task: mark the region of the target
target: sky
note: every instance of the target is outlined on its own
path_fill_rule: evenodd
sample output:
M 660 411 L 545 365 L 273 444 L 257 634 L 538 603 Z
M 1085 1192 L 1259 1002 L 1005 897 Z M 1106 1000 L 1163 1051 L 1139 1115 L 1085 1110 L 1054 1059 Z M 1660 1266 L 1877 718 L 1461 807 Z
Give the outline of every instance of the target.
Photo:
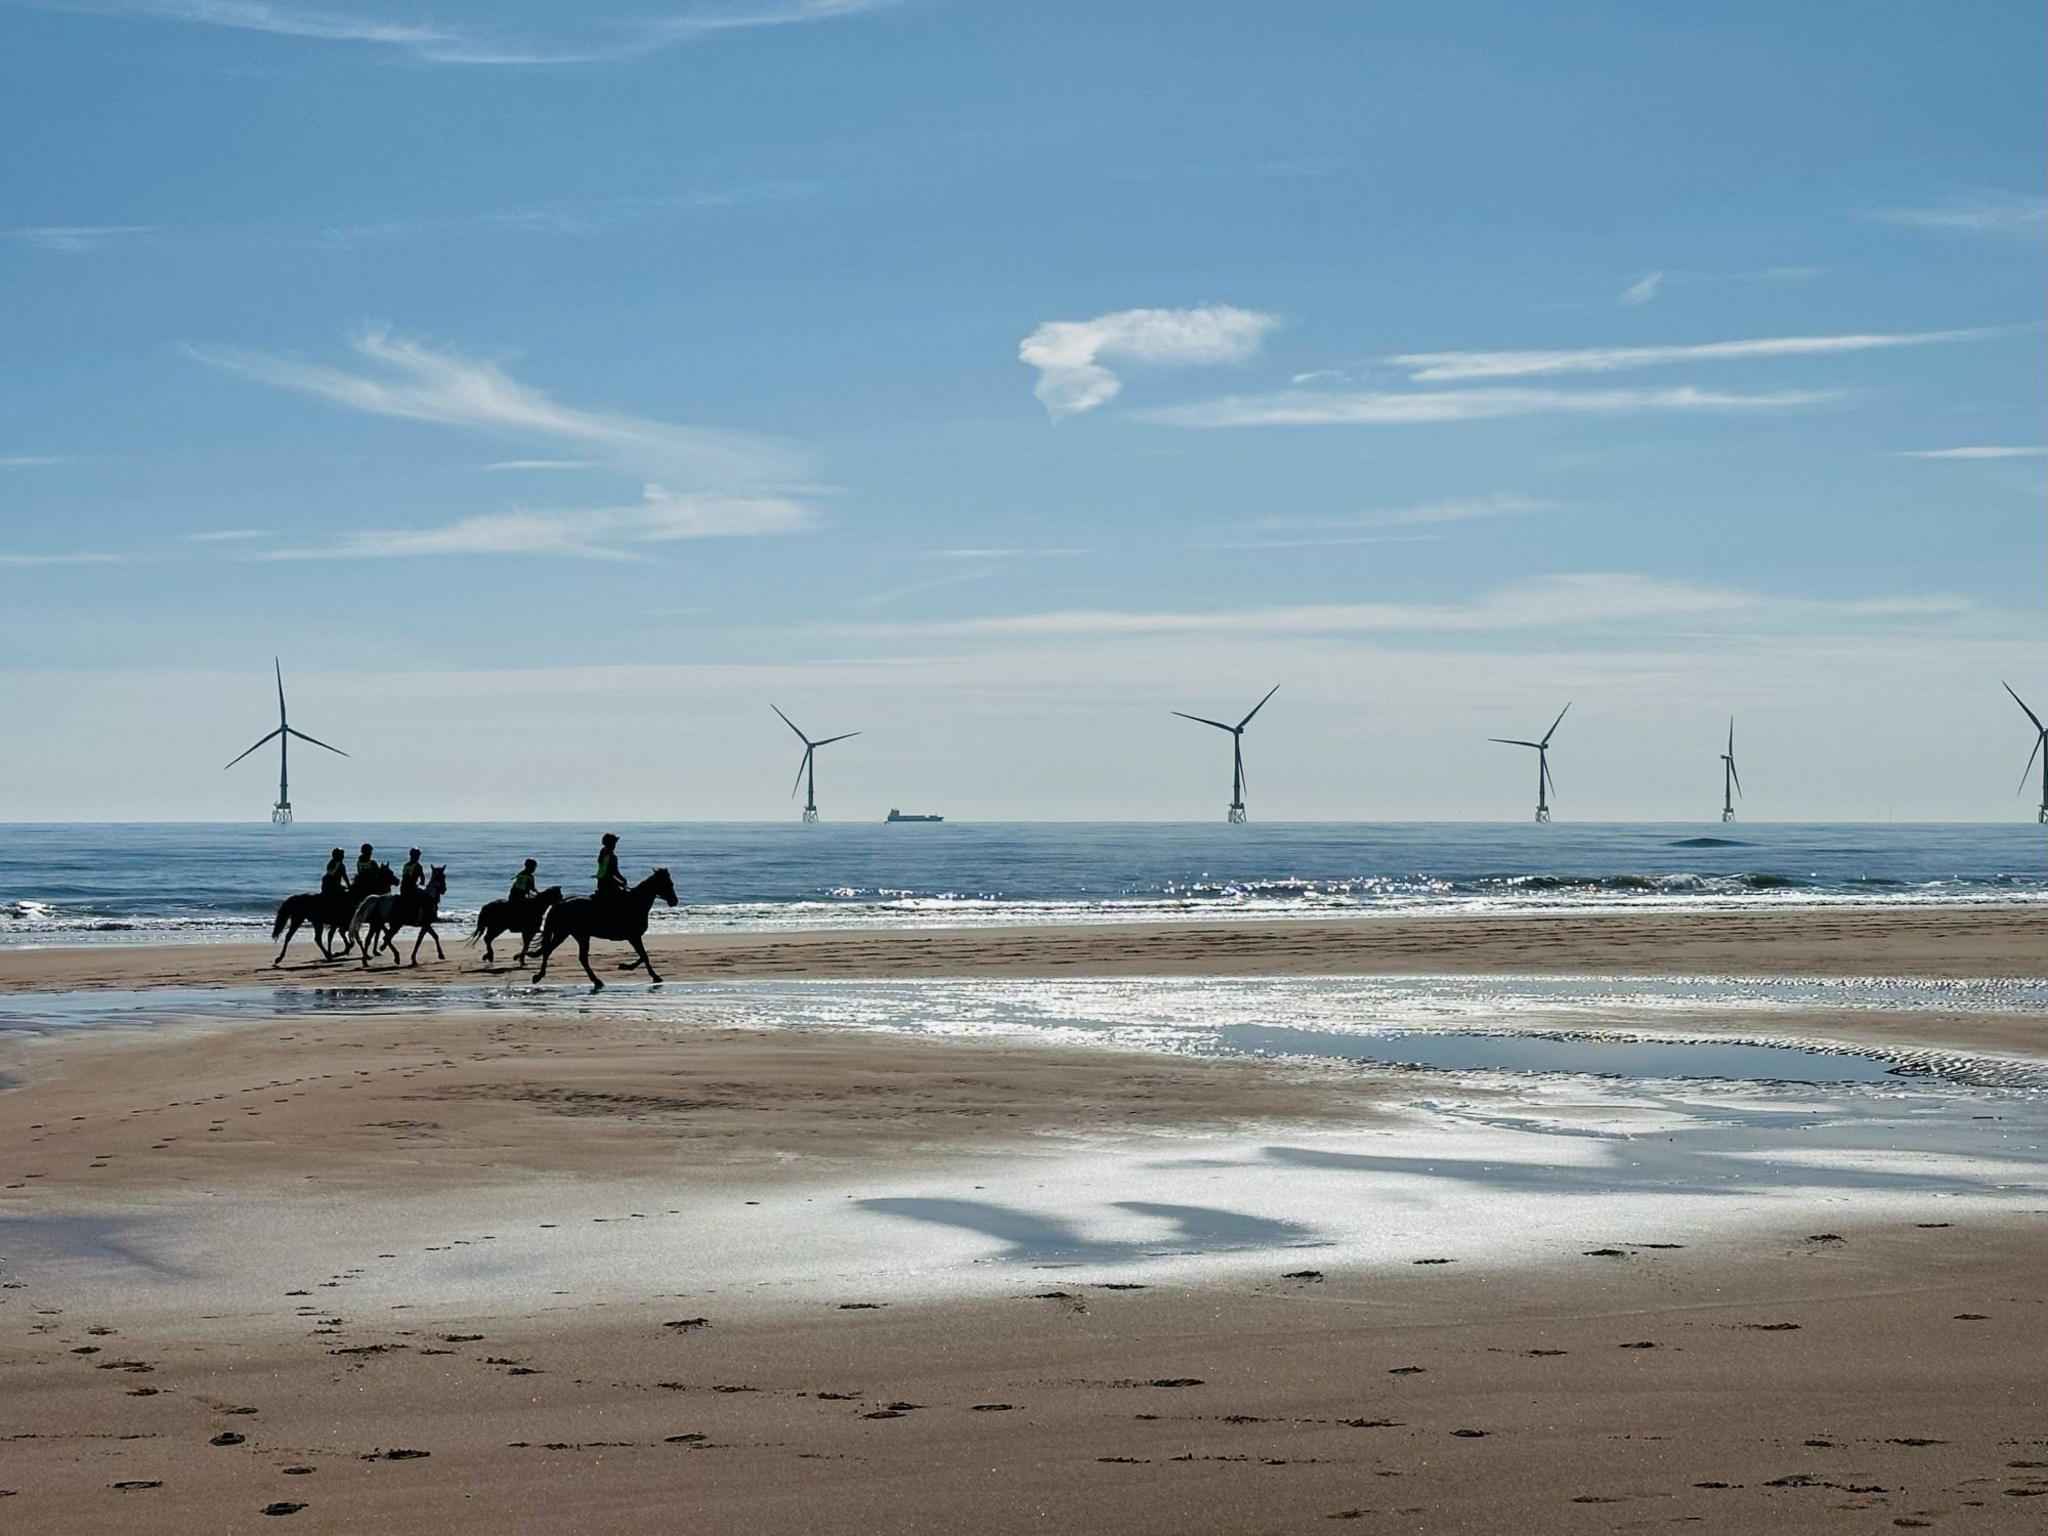
M 2048 713 L 2043 8 L 2029 0 L 1678 5 L 1304 0 L 725 0 L 700 5 L 376 0 L 0 0 L 0 820 L 263 819 L 275 789 L 269 754 L 221 766 L 276 723 L 271 660 L 281 659 L 295 725 L 351 754 L 294 753 L 300 819 L 787 819 L 800 746 L 770 704 L 815 736 L 862 732 L 819 755 L 825 818 L 866 821 L 894 805 L 967 819 L 1220 819 L 1229 795 L 1229 741 L 1171 711 L 1235 720 L 1280 685 L 1245 737 L 1253 820 L 1524 819 L 1533 807 L 1529 738 L 1571 702 L 1552 751 L 1560 821 L 1713 818 L 1731 715 L 1751 819 L 2028 820 L 2017 786 L 2034 731 L 2000 682 Z

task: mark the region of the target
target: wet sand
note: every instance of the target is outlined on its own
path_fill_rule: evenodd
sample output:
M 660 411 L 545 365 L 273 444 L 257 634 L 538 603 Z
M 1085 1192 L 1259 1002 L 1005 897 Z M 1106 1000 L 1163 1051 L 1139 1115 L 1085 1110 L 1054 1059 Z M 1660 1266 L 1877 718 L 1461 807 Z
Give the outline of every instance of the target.
M 800 1207 L 807 1192 L 961 1166 L 1029 1180 L 1050 1149 L 1380 1130 L 1418 1093 L 1412 1077 L 1355 1064 L 1195 1059 L 959 1038 L 676 1027 L 627 1014 L 491 1011 L 331 1015 L 57 1033 L 8 1045 L 0 1138 L 0 1519 L 20 1531 L 221 1530 L 872 1532 L 1610 1531 L 1683 1524 L 1716 1531 L 2034 1530 L 2047 1495 L 2048 1252 L 2040 1209 L 1920 1196 L 1890 1211 L 1799 1196 L 1732 1226 L 1706 1209 L 1649 1232 L 1591 1215 L 1530 1262 L 1496 1262 L 1483 1232 L 1431 1227 L 1421 1257 L 1367 1265 L 1278 1251 L 1208 1273 L 1078 1262 L 1000 1266 L 951 1299 L 863 1280 L 711 1285 L 693 1265 L 690 1210 Z M 1543 935 L 1489 920 L 1461 937 L 1421 922 L 1246 926 L 1206 951 L 1198 929 L 678 940 L 676 953 L 822 975 L 854 960 L 926 976 L 1009 952 L 1060 977 L 1128 963 L 1154 939 L 1182 966 L 1304 951 L 1332 969 L 1520 952 Z M 1788 950 L 1801 973 L 2035 975 L 2034 914 L 1968 915 L 1930 940 L 1880 914 L 1818 914 Z M 593 1235 L 668 1221 L 681 1262 L 654 1284 L 606 1270 L 530 1283 L 476 1213 L 529 1191 Z M 119 1228 L 127 1212 L 201 1213 L 256 1236 L 207 1260 L 258 1278 L 201 1296 Z M 110 985 L 162 984 L 164 955 L 238 985 L 271 981 L 216 949 L 67 952 Z M 1579 969 L 1661 970 L 1635 953 L 1669 917 L 1557 926 Z M 262 1224 L 317 1197 L 338 1228 L 306 1246 L 328 1267 L 276 1279 L 296 1239 Z M 1984 1048 L 2040 1053 L 2033 1018 L 1974 1014 L 1946 1026 Z M 1843 1025 L 1910 1038 L 1926 1017 L 1871 1012 Z M 469 1305 L 429 1277 L 460 1271 L 493 1299 Z M 592 1203 L 627 1186 L 686 1210 Z M 48 953 L 0 961 L 14 986 L 48 963 Z M 80 1252 L 73 1267 L 30 1252 L 29 1236 Z M 1703 952 L 1744 942 L 1718 927 L 1696 941 Z M 1409 1219 L 1394 1191 L 1382 1219 Z
M 2048 976 L 2048 907 L 1860 908 L 1787 905 L 1783 908 L 1680 912 L 1616 912 L 1085 925 L 1002 928 L 834 930 L 777 933 L 658 935 L 649 941 L 650 954 L 666 979 L 1169 976 L 1333 976 L 1430 974 L 2009 977 Z M 0 950 L 0 991 L 159 986 L 439 984 L 524 976 L 507 962 L 487 969 L 477 953 L 444 935 L 448 959 L 411 968 L 323 962 L 303 935 L 277 971 L 269 945 L 90 946 Z M 586 984 L 570 947 L 555 958 L 548 983 L 571 991 Z M 604 978 L 626 953 L 621 946 L 598 945 L 592 959 Z

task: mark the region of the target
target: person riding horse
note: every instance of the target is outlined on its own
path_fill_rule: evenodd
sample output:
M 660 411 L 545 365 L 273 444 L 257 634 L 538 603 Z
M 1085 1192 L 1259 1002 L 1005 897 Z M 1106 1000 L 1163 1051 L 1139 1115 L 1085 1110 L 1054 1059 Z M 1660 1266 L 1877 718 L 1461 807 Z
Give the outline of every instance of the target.
M 401 893 L 409 895 L 419 890 L 426 880 L 426 871 L 422 863 L 421 850 L 416 847 L 409 850 L 408 860 L 401 870 Z
M 338 847 L 333 849 L 322 878 L 320 889 L 322 897 L 330 899 L 342 895 L 350 889 L 346 858 L 343 850 Z
M 372 844 L 365 842 L 361 846 L 351 890 L 364 890 L 366 879 L 373 877 L 378 867 Z
M 513 878 L 508 893 L 507 900 L 516 904 L 530 900 L 537 892 L 537 860 L 528 857 L 523 867 Z
M 596 866 L 594 898 L 601 904 L 608 903 L 627 893 L 631 889 L 620 871 L 616 850 L 619 839 L 616 833 L 608 833 L 603 836 Z

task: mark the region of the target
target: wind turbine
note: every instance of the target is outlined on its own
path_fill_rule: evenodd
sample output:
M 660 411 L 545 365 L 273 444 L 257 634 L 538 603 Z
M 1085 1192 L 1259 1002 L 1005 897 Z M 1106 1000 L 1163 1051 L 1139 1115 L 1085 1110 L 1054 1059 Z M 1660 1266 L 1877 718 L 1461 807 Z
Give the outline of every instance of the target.
M 1226 815 L 1229 824 L 1244 824 L 1246 817 L 1243 795 L 1245 780 L 1242 751 L 1242 735 L 1255 716 L 1278 690 L 1279 685 L 1275 685 L 1244 718 L 1234 725 L 1173 710 L 1175 716 L 1213 727 L 1231 734 L 1233 741 L 1233 783 L 1232 798 Z
M 2025 713 L 2036 730 L 2035 742 L 2021 779 L 2020 792 L 2024 792 L 2027 778 L 2033 767 L 2036 755 L 2041 757 L 2043 766 L 2042 795 L 2037 817 L 2041 823 L 2048 824 L 2048 752 L 2044 752 L 2044 747 L 2048 747 L 2048 728 L 2007 683 L 2003 685 Z
M 792 799 L 798 787 L 806 790 L 806 801 L 801 820 L 808 825 L 818 822 L 818 812 L 815 802 L 815 752 L 821 747 L 862 734 L 854 732 L 814 741 L 809 738 L 779 708 L 771 704 L 771 708 L 804 743 L 806 749 L 800 764 L 792 792 Z
M 1554 783 L 1547 765 L 1547 752 L 1552 736 L 1571 706 L 1569 701 L 1540 741 L 1500 738 L 1490 738 L 1493 742 L 1530 747 L 1539 753 L 1539 793 L 1534 819 L 1537 823 L 1550 823 L 1551 815 L 1547 794 L 1554 789 Z
M 293 737 L 345 757 L 350 755 L 293 727 L 288 722 L 281 676 L 281 664 L 274 658 L 281 725 L 254 744 L 224 767 L 231 768 L 275 738 L 280 744 L 280 772 L 278 800 L 273 808 L 272 821 L 278 825 L 290 825 L 293 820 L 288 787 L 288 741 Z
M 1736 818 L 1732 800 L 1741 793 L 1740 784 L 1733 749 L 1733 719 L 1731 715 L 1727 749 L 1720 757 L 1724 765 L 1724 805 L 1720 819 L 1725 823 L 1733 822 Z

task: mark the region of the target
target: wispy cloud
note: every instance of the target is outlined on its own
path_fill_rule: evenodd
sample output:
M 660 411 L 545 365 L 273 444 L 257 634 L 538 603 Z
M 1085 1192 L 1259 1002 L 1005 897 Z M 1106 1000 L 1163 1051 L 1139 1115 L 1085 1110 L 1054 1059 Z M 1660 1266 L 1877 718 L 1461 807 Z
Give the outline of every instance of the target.
M 1912 458 L 1938 460 L 1992 460 L 2022 458 L 2035 458 L 2048 456 L 2048 447 L 2036 445 L 1986 445 L 1982 446 L 1964 446 L 1930 450 L 1908 451 L 1898 455 Z
M 1968 598 L 1943 594 L 1838 601 L 1789 599 L 1632 573 L 1577 573 L 1535 578 L 1501 587 L 1469 602 L 1441 604 L 1364 603 L 1318 604 L 1203 612 L 1072 610 L 927 623 L 914 626 L 863 626 L 868 633 L 1075 639 L 1137 635 L 1202 634 L 1259 635 L 1474 633 L 1643 625 L 1779 624 L 1793 629 L 1847 623 L 1954 619 L 1974 610 Z
M 17 469 L 53 466 L 73 462 L 64 456 L 39 455 L 16 455 L 14 456 L 0 456 L 0 469 Z
M 601 467 L 600 461 L 585 459 L 537 459 L 514 459 L 497 461 L 481 466 L 486 471 L 497 472 L 578 470 Z
M 361 331 L 352 340 L 352 350 L 374 370 L 362 371 L 236 347 L 195 347 L 192 354 L 207 363 L 274 386 L 309 394 L 367 414 L 433 422 L 506 436 L 558 440 L 603 453 L 612 463 L 650 477 L 702 486 L 729 486 L 791 479 L 801 471 L 796 454 L 769 439 L 742 432 L 679 425 L 571 408 L 510 377 L 495 363 L 466 356 L 377 328 Z
M 1226 305 L 1210 305 L 1184 309 L 1133 309 L 1105 314 L 1089 320 L 1044 322 L 1019 344 L 1019 359 L 1040 372 L 1034 392 L 1054 421 L 1098 407 L 1118 394 L 1123 385 L 1104 361 L 1168 368 L 1229 364 L 1248 360 L 1279 321 L 1276 316 Z
M 1689 386 L 1660 389 L 1572 390 L 1513 388 L 1415 393 L 1293 391 L 1231 397 L 1148 411 L 1145 419 L 1162 424 L 1194 428 L 1222 428 L 1282 425 L 1416 425 L 1548 414 L 1622 415 L 1635 414 L 1766 412 L 1802 408 L 1839 398 L 1833 391 L 1728 392 L 1703 390 Z
M 861 606 L 871 608 L 887 606 L 905 598 L 930 592 L 979 582 L 997 574 L 1000 567 L 989 565 L 965 570 L 950 572 L 944 575 L 870 594 L 858 600 Z
M 86 252 L 120 240 L 157 233 L 160 226 L 136 225 L 75 225 L 71 226 L 33 226 L 10 229 L 5 236 L 17 243 L 48 251 L 65 252 Z
M 1377 508 L 1337 514 L 1300 516 L 1267 516 L 1254 520 L 1252 527 L 1271 529 L 1333 530 L 1376 528 L 1410 528 L 1535 514 L 1553 510 L 1553 503 L 1520 495 L 1505 494 L 1482 497 L 1455 498 L 1397 507 Z
M 1987 328 L 1913 333 L 1868 333 L 1775 337 L 1681 345 L 1612 347 L 1548 350 L 1426 352 L 1394 355 L 1389 361 L 1409 371 L 1414 382 L 1451 382 L 1478 379 L 1614 372 L 1675 364 L 1825 355 L 1969 341 L 1999 334 Z
M 761 536 L 798 531 L 813 522 L 811 509 L 794 499 L 765 495 L 676 494 L 650 484 L 640 505 L 614 508 L 524 510 L 471 516 L 440 527 L 361 530 L 347 533 L 331 544 L 266 551 L 252 558 L 261 561 L 416 558 L 457 555 L 516 555 L 619 560 L 633 557 L 636 547 L 696 539 Z
M 707 5 L 653 18 L 579 14 L 582 8 L 564 8 L 563 19 L 552 32 L 539 36 L 445 25 L 387 20 L 346 10 L 260 0 L 12 0 L 41 9 L 128 16 L 397 51 L 423 63 L 476 66 L 534 66 L 600 63 L 629 59 L 724 32 L 829 20 L 892 8 L 902 0 L 770 0 L 766 3 Z
M 1656 297 L 1664 281 L 1664 272 L 1654 271 L 1639 278 L 1627 286 L 1617 297 L 1616 302 L 1624 306 L 1634 307 L 1643 305 Z
M 2038 237 L 2048 233 L 2048 200 L 2037 194 L 2000 191 L 1981 191 L 1926 205 L 1877 210 L 1872 216 L 1883 222 L 1945 232 L 1991 235 Z
M 253 541 L 271 537 L 270 530 L 252 529 L 226 529 L 195 532 L 185 536 L 187 542 L 198 543 L 228 543 Z
M 633 224 L 677 215 L 801 202 L 827 195 L 837 184 L 818 179 L 782 179 L 718 188 L 693 188 L 664 194 L 588 201 L 532 204 L 514 208 L 400 218 L 328 226 L 310 238 L 319 248 L 344 249 L 476 232 L 570 237 L 600 234 Z

